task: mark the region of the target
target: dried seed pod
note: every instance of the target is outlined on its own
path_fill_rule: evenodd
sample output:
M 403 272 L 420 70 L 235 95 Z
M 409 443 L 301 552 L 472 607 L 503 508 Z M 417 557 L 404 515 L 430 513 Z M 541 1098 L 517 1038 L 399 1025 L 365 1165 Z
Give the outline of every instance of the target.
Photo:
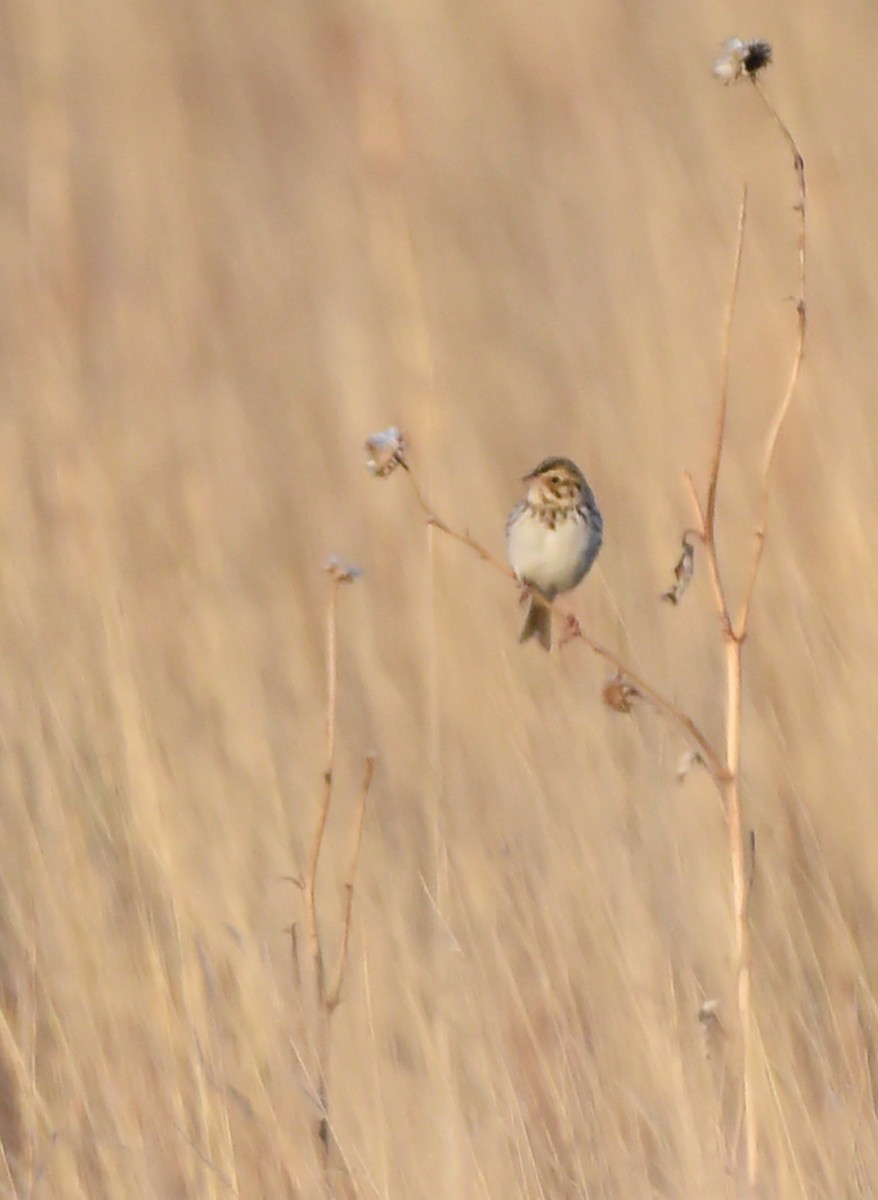
M 362 569 L 344 562 L 338 556 L 332 556 L 327 562 L 324 568 L 331 577 L 338 582 L 343 583 L 349 583 L 353 582 L 363 574 Z
M 637 690 L 621 673 L 616 673 L 605 685 L 602 694 L 603 701 L 610 708 L 619 713 L 626 714 L 631 712 L 633 702 L 640 694 Z
M 694 573 L 694 546 L 689 540 L 688 534 L 684 534 L 682 541 L 682 552 L 674 568 L 675 581 L 671 588 L 662 594 L 662 598 L 675 605 L 679 603 L 690 583 Z
M 736 82 L 743 77 L 755 79 L 759 71 L 771 63 L 773 54 L 771 44 L 761 39 L 741 39 L 734 36 L 723 44 L 720 55 L 715 60 L 713 66 L 713 75 L 726 85 Z

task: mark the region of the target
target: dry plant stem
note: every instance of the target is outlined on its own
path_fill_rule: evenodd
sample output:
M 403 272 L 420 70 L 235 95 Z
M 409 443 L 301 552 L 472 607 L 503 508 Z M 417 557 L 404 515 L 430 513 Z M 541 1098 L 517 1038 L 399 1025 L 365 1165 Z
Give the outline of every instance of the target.
M 329 1164 L 330 1137 L 328 1107 L 327 1069 L 329 1048 L 329 1017 L 325 1002 L 325 966 L 316 905 L 316 888 L 318 867 L 332 796 L 335 736 L 337 681 L 337 643 L 336 622 L 338 590 L 342 579 L 333 576 L 330 581 L 326 620 L 327 670 L 326 748 L 321 802 L 317 817 L 304 887 L 308 937 L 314 982 L 315 1004 L 315 1042 L 316 1074 L 315 1085 L 320 1113 L 315 1131 L 319 1164 L 325 1180 Z
M 337 679 L 337 644 L 336 621 L 338 590 L 342 580 L 333 576 L 330 581 L 326 620 L 327 658 L 327 686 L 326 747 L 322 797 L 314 832 L 305 883 L 305 896 L 309 943 L 318 1005 L 322 1009 L 325 999 L 325 969 L 316 908 L 316 886 L 319 861 L 332 795 L 335 737 Z
M 714 532 L 716 499 L 726 424 L 730 370 L 730 355 L 731 335 L 739 287 L 744 235 L 747 215 L 747 187 L 745 183 L 742 192 L 737 225 L 732 284 L 724 321 L 722 345 L 720 400 L 717 416 L 717 430 L 707 491 L 706 526 L 709 533 Z
M 467 533 L 458 532 L 450 527 L 438 517 L 434 515 L 429 518 L 429 524 L 437 528 L 447 535 L 472 549 L 481 558 L 505 574 L 511 579 L 516 580 L 515 572 L 507 565 L 493 555 Z
M 348 955 L 355 880 L 359 858 L 367 800 L 375 765 L 375 756 L 370 754 L 366 758 L 364 773 L 355 821 L 353 841 L 347 872 L 344 883 L 344 905 L 341 940 L 332 984 L 326 998 L 326 1005 L 330 1014 L 335 1011 L 340 1001 L 342 985 L 346 969 Z
M 707 558 L 716 610 L 720 620 L 724 645 L 726 686 L 725 707 L 726 728 L 724 772 L 721 783 L 725 816 L 729 838 L 737 977 L 737 1004 L 742 1043 L 742 1083 L 741 1114 L 745 1138 L 745 1167 L 748 1183 L 753 1188 L 757 1179 L 758 1132 L 753 1096 L 753 1036 L 750 997 L 751 967 L 751 945 L 743 812 L 740 790 L 742 647 L 746 631 L 733 626 L 721 577 L 715 533 L 715 517 L 718 482 L 725 442 L 731 334 L 738 294 L 747 209 L 746 187 L 742 194 L 737 225 L 732 278 L 721 343 L 721 377 L 716 436 L 713 449 L 706 504 L 702 507 L 691 474 L 684 474 Z M 738 1137 L 736 1132 L 734 1148 L 736 1158 Z
M 719 755 L 692 719 L 667 697 L 645 681 L 615 654 L 606 649 L 582 632 L 570 611 L 556 604 L 555 609 L 564 618 L 571 619 L 575 629 L 574 636 L 623 675 L 648 702 L 680 728 L 686 738 L 698 746 L 711 773 L 720 785 L 725 778 L 726 770 Z M 408 465 L 406 469 L 413 486 L 418 503 L 431 525 L 471 549 L 482 559 L 513 581 L 518 580 L 510 566 L 494 556 L 467 533 L 460 533 L 449 526 L 434 512 L 426 500 L 411 469 Z
M 352 575 L 333 574 L 330 579 L 326 623 L 327 669 L 326 747 L 321 801 L 316 820 L 307 870 L 303 885 L 309 948 L 312 967 L 314 994 L 314 1021 L 315 1087 L 319 1109 L 315 1132 L 319 1161 L 327 1194 L 333 1194 L 328 1172 L 331 1144 L 328 1083 L 331 1019 L 339 1003 L 347 963 L 354 889 L 366 804 L 375 764 L 374 755 L 367 756 L 365 769 L 355 821 L 352 850 L 345 880 L 345 897 L 341 937 L 332 985 L 327 993 L 325 959 L 319 923 L 317 900 L 317 882 L 319 862 L 332 798 L 336 729 L 337 687 L 337 601 L 340 584 L 351 582 Z M 291 931 L 294 954 L 297 947 L 294 925 Z M 301 979 L 297 962 L 295 970 L 297 980 Z
M 426 500 L 414 473 L 409 465 L 405 463 L 405 468 L 414 490 L 417 502 L 424 513 L 430 526 L 435 528 L 472 549 L 477 555 L 510 578 L 516 580 L 515 574 L 509 565 L 494 556 L 467 533 L 460 533 L 449 526 L 435 513 Z
M 702 531 L 717 611 L 722 624 L 725 653 L 726 691 L 726 729 L 724 797 L 732 874 L 735 938 L 737 957 L 737 1004 L 742 1037 L 743 1077 L 742 1114 L 745 1143 L 745 1166 L 749 1186 L 754 1189 L 758 1176 L 758 1128 L 753 1091 L 755 1067 L 751 998 L 751 967 L 752 951 L 749 912 L 750 889 L 740 788 L 742 685 L 742 652 L 747 633 L 755 585 L 762 559 L 768 518 L 772 467 L 780 433 L 795 394 L 804 353 L 806 330 L 806 183 L 803 159 L 792 133 L 754 77 L 757 93 L 791 149 L 797 182 L 799 290 L 796 300 L 797 335 L 787 384 L 768 429 L 761 464 L 759 515 L 748 574 L 736 618 L 732 621 L 721 579 L 715 536 L 715 507 L 727 412 L 731 327 L 737 299 L 746 215 L 746 188 L 739 212 L 732 284 L 724 326 L 720 394 L 716 436 L 705 507 L 701 506 L 692 478 L 687 472 L 684 478 Z
M 698 746 L 709 770 L 719 786 L 727 779 L 727 772 L 721 758 L 693 720 L 667 697 L 649 684 L 612 652 L 599 644 L 579 629 L 573 636 L 583 642 L 594 653 L 616 668 L 643 698 L 680 728 L 686 737 Z M 566 615 L 567 611 L 557 606 L 559 612 Z
M 702 538 L 708 551 L 709 568 L 718 611 L 725 631 L 730 629 L 730 618 L 715 545 L 715 526 L 717 491 L 726 429 L 730 367 L 731 335 L 738 294 L 744 237 L 747 214 L 747 188 L 745 183 L 742 192 L 737 226 L 732 284 L 724 321 L 721 361 L 721 381 L 716 434 L 707 491 L 706 505 L 703 514 L 699 503 L 697 509 L 702 529 Z
M 754 78 L 754 86 L 764 106 L 780 130 L 791 151 L 797 183 L 797 201 L 794 207 L 798 215 L 797 243 L 799 273 L 796 303 L 799 336 L 787 388 L 769 429 L 763 459 L 763 475 L 768 476 L 772 464 L 779 434 L 794 395 L 803 356 L 807 321 L 806 296 L 806 213 L 807 191 L 804 160 L 792 133 L 768 97 L 758 79 Z
M 725 712 L 726 716 L 725 759 L 720 780 L 729 839 L 737 974 L 737 1002 L 742 1041 L 743 1077 L 742 1111 L 746 1151 L 745 1161 L 748 1183 L 754 1187 L 757 1178 L 758 1132 L 753 1095 L 753 1034 L 750 998 L 751 988 L 751 941 L 749 911 L 750 890 L 747 871 L 743 812 L 740 789 L 742 686 L 742 651 L 746 630 L 739 631 L 732 627 L 721 591 L 715 586 L 715 601 L 723 632 L 726 682 Z M 702 520 L 704 515 L 689 474 L 686 475 L 696 513 Z M 716 544 L 705 535 L 704 542 L 709 562 L 716 563 Z M 711 570 L 712 578 L 719 579 L 719 571 Z
M 750 569 L 735 625 L 739 632 L 745 631 L 749 617 L 756 581 L 763 552 L 768 519 L 771 471 L 780 433 L 795 395 L 805 350 L 807 326 L 806 279 L 807 222 L 806 217 L 807 190 L 804 160 L 790 129 L 779 114 L 758 79 L 753 78 L 754 87 L 768 113 L 779 129 L 792 154 L 797 184 L 797 199 L 795 210 L 797 214 L 798 292 L 796 299 L 797 337 L 786 388 L 769 427 L 762 457 L 762 475 L 759 517 L 754 536 L 754 545 Z
M 741 653 L 747 631 L 756 581 L 763 555 L 768 518 L 772 467 L 780 433 L 795 395 L 804 354 L 807 327 L 806 280 L 806 206 L 807 194 L 804 161 L 794 137 L 755 77 L 754 86 L 765 108 L 780 130 L 791 152 L 797 184 L 798 295 L 796 299 L 797 333 L 787 385 L 768 430 L 762 460 L 760 510 L 749 573 L 733 630 L 733 636 L 726 645 L 729 692 L 729 717 L 727 733 L 727 762 L 732 774 L 729 790 L 730 835 L 734 874 L 733 878 L 739 958 L 738 1003 L 744 1030 L 744 1126 L 746 1146 L 748 1183 L 754 1188 L 758 1175 L 758 1133 L 751 1089 L 755 1063 L 752 1028 L 750 1021 L 750 974 L 751 952 L 749 913 L 749 887 L 744 863 L 743 826 L 738 788 L 740 747 Z
M 732 876 L 735 940 L 737 959 L 737 1004 L 741 1029 L 743 1070 L 742 1102 L 745 1143 L 745 1162 L 748 1185 L 755 1186 L 758 1174 L 758 1128 L 753 1089 L 755 1067 L 754 1054 L 754 1036 L 751 1005 L 751 966 L 752 952 L 749 911 L 750 889 L 747 870 L 743 812 L 740 789 L 742 649 L 744 642 L 729 631 L 725 637 L 726 679 L 726 762 L 730 776 L 725 786 L 725 802 Z

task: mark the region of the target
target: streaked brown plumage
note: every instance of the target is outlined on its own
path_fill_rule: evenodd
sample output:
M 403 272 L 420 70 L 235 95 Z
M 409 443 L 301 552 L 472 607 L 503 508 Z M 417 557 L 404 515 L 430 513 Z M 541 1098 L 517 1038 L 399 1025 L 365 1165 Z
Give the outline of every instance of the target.
M 551 457 L 545 459 L 522 479 L 528 486 L 525 496 L 511 512 L 507 522 L 507 550 L 509 561 L 519 578 L 532 592 L 520 638 L 522 642 L 534 637 L 547 651 L 551 646 L 551 603 L 557 595 L 575 588 L 592 566 L 602 544 L 603 521 L 592 491 L 580 469 L 569 458 Z

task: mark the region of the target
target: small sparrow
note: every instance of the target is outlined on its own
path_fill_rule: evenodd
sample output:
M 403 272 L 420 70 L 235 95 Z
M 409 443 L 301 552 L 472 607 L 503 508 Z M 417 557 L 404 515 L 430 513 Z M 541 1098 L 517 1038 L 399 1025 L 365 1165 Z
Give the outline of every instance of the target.
M 544 460 L 521 480 L 529 486 L 524 498 L 511 512 L 506 524 L 508 560 L 519 579 L 531 593 L 527 614 L 520 637 L 521 643 L 534 636 L 547 651 L 551 646 L 551 603 L 555 596 L 575 588 L 593 565 L 602 544 L 603 522 L 593 494 L 583 474 L 571 460 L 563 457 L 551 457 Z

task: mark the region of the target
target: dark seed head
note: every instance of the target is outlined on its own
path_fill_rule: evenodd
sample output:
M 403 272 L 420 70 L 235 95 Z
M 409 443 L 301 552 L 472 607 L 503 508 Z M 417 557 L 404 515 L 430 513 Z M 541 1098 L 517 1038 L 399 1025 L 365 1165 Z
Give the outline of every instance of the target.
M 755 39 L 747 42 L 743 62 L 743 69 L 749 76 L 754 76 L 772 61 L 772 47 L 767 41 Z

